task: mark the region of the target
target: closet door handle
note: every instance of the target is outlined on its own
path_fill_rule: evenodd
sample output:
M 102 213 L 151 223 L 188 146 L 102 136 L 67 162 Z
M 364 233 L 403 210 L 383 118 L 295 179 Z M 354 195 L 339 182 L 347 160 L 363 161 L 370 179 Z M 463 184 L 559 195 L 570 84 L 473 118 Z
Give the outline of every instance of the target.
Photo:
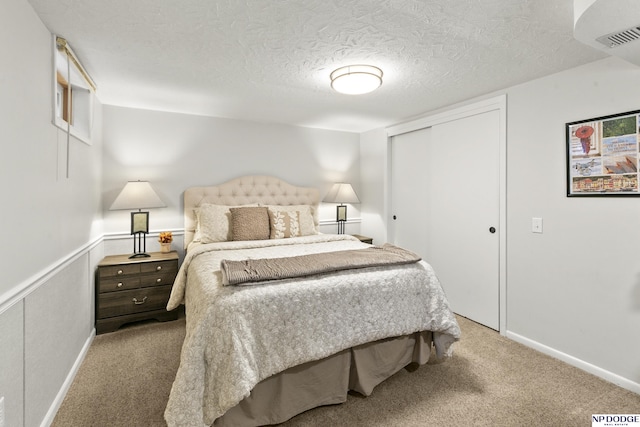
M 494 233 L 496 232 L 496 228 L 492 226 L 492 227 L 489 228 L 489 232 L 493 234 Z

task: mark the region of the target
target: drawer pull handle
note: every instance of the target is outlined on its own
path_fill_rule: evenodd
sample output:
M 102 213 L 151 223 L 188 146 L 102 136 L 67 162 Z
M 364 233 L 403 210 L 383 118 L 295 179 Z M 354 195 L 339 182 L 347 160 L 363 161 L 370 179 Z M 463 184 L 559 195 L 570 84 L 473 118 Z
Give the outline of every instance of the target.
M 123 274 L 123 270 L 118 270 L 117 273 L 119 275 Z
M 121 288 L 123 285 L 122 281 L 121 283 L 120 281 L 117 285 L 118 288 Z
M 161 283 L 162 279 L 160 278 L 159 277 L 156 281 L 156 283 Z
M 158 271 L 162 270 L 162 266 L 157 266 L 156 270 Z
M 147 296 L 146 296 L 141 300 L 143 301 L 139 301 L 135 298 L 133 298 L 133 301 L 135 305 L 140 305 L 145 303 L 147 299 Z

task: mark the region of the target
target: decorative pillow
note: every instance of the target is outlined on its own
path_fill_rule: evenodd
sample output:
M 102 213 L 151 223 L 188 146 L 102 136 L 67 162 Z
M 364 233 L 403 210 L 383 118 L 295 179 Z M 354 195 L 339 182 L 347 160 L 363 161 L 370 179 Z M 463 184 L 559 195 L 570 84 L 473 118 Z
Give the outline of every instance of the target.
M 230 208 L 232 237 L 233 241 L 258 240 L 262 240 L 269 239 L 270 233 L 268 209 L 265 207 L 242 207 L 238 208 Z
M 238 206 L 218 205 L 214 204 L 204 203 L 195 209 L 196 223 L 196 228 L 193 241 L 198 242 L 207 243 L 222 242 L 232 240 L 231 227 L 231 213 L 229 209 L 239 207 L 255 207 L 259 205 L 255 204 Z
M 230 217 L 230 206 L 209 204 L 203 204 L 195 210 L 197 223 L 194 241 L 199 241 L 203 243 L 208 243 L 221 242 L 231 240 Z
M 275 205 L 266 205 L 270 212 L 280 211 L 289 212 L 298 212 L 299 218 L 299 224 L 300 232 L 299 236 L 303 236 L 312 235 L 318 234 L 316 230 L 313 216 L 312 211 L 310 205 L 291 205 L 287 206 Z
M 285 211 L 268 209 L 270 224 L 270 239 L 276 239 L 287 238 L 300 236 L 300 225 L 299 221 L 300 211 Z

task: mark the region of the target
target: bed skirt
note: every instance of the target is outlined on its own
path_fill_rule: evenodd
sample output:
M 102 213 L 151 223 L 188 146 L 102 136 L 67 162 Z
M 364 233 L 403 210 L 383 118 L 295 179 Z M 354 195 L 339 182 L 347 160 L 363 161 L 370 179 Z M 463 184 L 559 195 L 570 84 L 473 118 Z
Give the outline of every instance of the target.
M 411 363 L 424 364 L 428 362 L 431 352 L 432 334 L 429 330 L 404 336 L 385 339 L 344 350 L 327 358 L 293 367 L 266 379 L 255 386 L 250 395 L 215 421 L 213 425 L 217 427 L 257 426 L 281 423 L 303 412 L 319 406 L 342 403 L 346 401 L 348 391 L 355 391 L 365 396 L 369 396 L 377 385 Z

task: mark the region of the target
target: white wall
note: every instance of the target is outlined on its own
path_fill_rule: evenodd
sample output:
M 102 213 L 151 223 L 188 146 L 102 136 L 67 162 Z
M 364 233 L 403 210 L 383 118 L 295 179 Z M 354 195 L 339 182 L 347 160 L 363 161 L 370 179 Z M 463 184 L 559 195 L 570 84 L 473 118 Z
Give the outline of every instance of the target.
M 110 106 L 104 106 L 104 132 L 103 183 L 104 224 L 106 233 L 125 233 L 126 249 L 121 245 L 117 250 L 131 251 L 130 237 L 126 236 L 129 225 L 129 212 L 108 210 L 127 180 L 148 180 L 168 207 L 150 210 L 150 230 L 155 231 L 183 229 L 183 191 L 190 186 L 214 185 L 247 174 L 273 175 L 296 185 L 320 188 L 322 198 L 334 181 L 351 181 L 356 192 L 360 191 L 359 134 L 352 133 L 171 113 Z M 335 221 L 335 205 L 321 206 L 320 220 Z M 349 208 L 349 218 L 359 218 L 359 204 Z M 359 231 L 359 222 L 347 226 L 347 232 L 355 233 Z M 324 226 L 322 232 L 335 232 L 335 226 Z M 157 239 L 149 237 L 147 246 L 155 245 Z M 108 252 L 115 243 L 107 242 Z
M 640 109 L 640 68 L 613 57 L 600 61 L 510 88 L 503 92 L 507 94 L 507 336 L 531 346 L 635 391 L 640 392 L 640 266 L 636 244 L 640 239 L 640 198 L 566 198 L 565 123 L 573 121 Z M 387 141 L 382 130 L 362 134 L 361 147 L 363 193 L 371 196 L 363 210 L 365 214 L 385 218 L 384 208 L 390 195 L 380 190 L 386 171 L 365 168 L 365 164 L 378 165 L 387 164 Z M 531 234 L 531 217 L 543 217 L 544 234 Z M 387 235 L 386 220 L 381 234 Z
M 101 186 L 101 108 L 98 104 L 95 113 L 95 132 L 97 136 L 92 147 L 72 138 L 70 142 L 69 178 L 66 177 L 66 135 L 52 124 L 52 37 L 26 0 L 4 0 L 0 17 L 0 38 L 4 40 L 2 54 L 5 60 L 0 75 L 0 102 L 2 154 L 0 158 L 0 185 L 3 203 L 0 210 L 3 240 L 0 250 L 3 268 L 3 279 L 0 284 L 0 397 L 4 397 L 6 426 L 40 425 L 55 406 L 70 372 L 93 333 L 93 294 L 91 272 L 100 253 L 99 239 L 102 235 L 100 190 Z
M 614 57 L 511 88 L 508 92 L 508 259 L 507 326 L 510 333 L 551 348 L 632 382 L 640 389 L 640 267 L 637 243 L 640 239 L 640 198 L 566 198 L 565 123 L 573 121 L 640 109 L 640 69 Z M 544 234 L 531 234 L 531 217 L 543 217 Z
M 388 212 L 385 200 L 386 187 L 388 180 L 386 174 L 388 168 L 387 161 L 387 154 L 388 148 L 385 130 L 381 128 L 360 134 L 360 143 L 361 197 L 362 202 L 361 209 L 362 222 L 361 227 L 362 234 L 373 238 L 374 244 L 380 244 L 387 241 L 386 225 Z
M 99 190 L 101 173 L 100 105 L 96 113 L 96 135 L 94 145 L 90 146 L 72 138 L 70 144 L 70 161 L 69 178 L 66 177 L 66 134 L 52 124 L 52 42 L 51 35 L 25 0 L 7 0 L 1 17 L 0 36 L 12 42 L 4 43 L 3 57 L 14 59 L 3 65 L 0 83 L 3 95 L 0 99 L 0 112 L 3 118 L 0 132 L 3 154 L 0 158 L 2 178 L 0 182 L 3 197 L 2 222 L 4 226 L 3 239 L 12 245 L 0 245 L 0 256 L 11 267 L 0 284 L 0 295 L 10 290 L 38 270 L 47 266 L 92 239 L 101 235 Z

